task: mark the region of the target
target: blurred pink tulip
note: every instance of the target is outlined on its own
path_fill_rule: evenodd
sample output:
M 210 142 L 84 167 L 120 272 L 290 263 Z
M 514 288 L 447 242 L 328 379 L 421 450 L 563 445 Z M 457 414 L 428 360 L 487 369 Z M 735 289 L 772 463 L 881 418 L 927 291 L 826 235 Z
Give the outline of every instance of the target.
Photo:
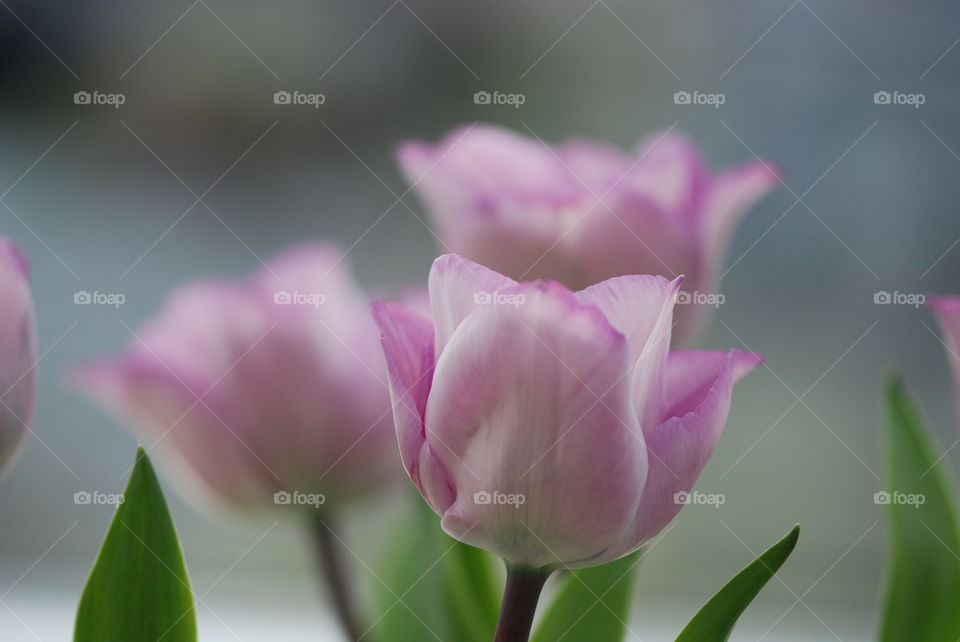
M 402 461 L 409 475 L 451 536 L 498 554 L 510 564 L 536 567 L 597 565 L 626 555 L 657 534 L 674 518 L 710 456 L 724 426 L 734 383 L 761 361 L 758 356 L 739 352 L 669 351 L 673 310 L 680 283 L 653 276 L 620 276 L 574 293 L 554 281 L 517 282 L 458 256 L 448 254 L 436 260 L 428 278 L 433 322 L 398 304 L 376 302 L 373 313 L 382 333 Z
M 123 355 L 81 367 L 74 380 L 91 397 L 141 428 L 148 444 L 157 443 L 222 499 L 239 504 L 337 502 L 380 484 L 399 470 L 383 359 L 367 299 L 352 279 L 338 249 L 318 244 L 288 250 L 246 282 L 202 281 L 184 285 L 171 296 L 163 312 L 138 331 Z
M 714 175 L 708 171 L 696 146 L 684 136 L 666 133 L 649 138 L 631 155 L 603 143 L 579 140 L 553 147 L 494 126 L 474 126 L 453 131 L 436 145 L 407 141 L 397 151 L 398 162 L 432 217 L 444 247 L 516 279 L 555 279 L 575 291 L 615 276 L 634 274 L 685 275 L 684 290 L 673 340 L 687 345 L 702 327 L 714 305 L 718 279 L 733 230 L 746 211 L 779 181 L 778 170 L 759 160 Z
M 960 420 L 960 296 L 946 296 L 942 297 L 930 297 L 930 304 L 934 311 L 940 325 L 954 378 L 954 389 L 958 420 Z
M 36 332 L 33 305 L 28 282 L 28 266 L 25 258 L 18 248 L 9 240 L 0 238 L 0 297 L 4 304 L 4 312 L 0 319 L 0 422 L 0 475 L 9 470 L 22 448 L 33 417 L 36 387 L 35 364 L 37 356 L 36 345 Z

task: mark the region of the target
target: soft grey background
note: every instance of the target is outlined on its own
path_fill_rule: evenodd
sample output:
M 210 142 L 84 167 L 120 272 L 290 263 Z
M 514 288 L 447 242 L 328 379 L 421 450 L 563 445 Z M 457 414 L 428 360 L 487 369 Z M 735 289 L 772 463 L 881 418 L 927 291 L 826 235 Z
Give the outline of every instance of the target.
M 736 639 L 867 639 L 875 632 L 884 540 L 883 510 L 872 502 L 883 463 L 878 447 L 881 379 L 896 369 L 905 375 L 943 445 L 956 438 L 946 361 L 928 310 L 872 303 L 876 291 L 960 292 L 960 216 L 958 96 L 960 9 L 954 1 L 698 1 L 426 2 L 297 2 L 57 3 L 4 0 L 0 5 L 0 202 L 0 232 L 22 244 L 31 260 L 40 331 L 40 397 L 34 435 L 20 464 L 0 486 L 0 625 L 4 640 L 67 639 L 76 601 L 112 510 L 73 505 L 75 490 L 120 491 L 136 439 L 68 390 L 63 377 L 68 364 L 119 349 L 171 288 L 198 275 L 244 275 L 286 244 L 322 234 L 347 246 L 360 281 L 374 289 L 422 280 L 437 249 L 429 230 L 394 198 L 406 189 L 390 157 L 395 143 L 409 137 L 433 139 L 462 122 L 494 121 L 552 142 L 576 135 L 608 139 L 624 146 L 675 123 L 695 137 L 714 166 L 763 157 L 784 166 L 786 183 L 751 213 L 735 236 L 723 288 L 727 298 L 702 346 L 713 348 L 744 347 L 763 352 L 769 363 L 738 386 L 726 432 L 697 489 L 726 494 L 723 508 L 688 507 L 641 567 L 633 629 L 645 639 L 669 639 L 716 588 L 798 521 L 803 529 L 799 549 L 742 620 Z M 171 502 L 198 593 L 207 593 L 199 610 L 203 640 L 315 639 L 331 625 L 319 603 L 306 544 L 295 523 L 272 526 L 275 517 L 205 516 L 171 493 Z M 397 499 L 391 496 L 357 508 L 347 521 L 361 557 L 372 561 L 391 530 L 386 522 Z M 321 109 L 273 105 L 272 94 L 279 89 L 325 93 Z M 72 304 L 76 290 L 124 293 L 128 301 L 119 309 Z M 474 105 L 477 90 L 525 93 L 523 108 Z M 124 93 L 121 109 L 72 103 L 75 90 Z M 722 108 L 673 104 L 675 90 L 724 93 Z M 873 104 L 877 90 L 924 94 L 922 107 Z M 357 574 L 367 586 L 376 581 L 357 563 Z M 411 194 L 403 201 L 423 215 Z

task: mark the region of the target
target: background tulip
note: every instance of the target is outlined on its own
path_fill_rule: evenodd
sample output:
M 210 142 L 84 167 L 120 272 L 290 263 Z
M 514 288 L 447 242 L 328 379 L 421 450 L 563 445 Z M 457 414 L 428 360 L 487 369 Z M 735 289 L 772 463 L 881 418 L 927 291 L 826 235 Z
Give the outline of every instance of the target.
M 163 312 L 139 330 L 122 356 L 90 364 L 79 371 L 76 382 L 103 406 L 131 419 L 148 439 L 170 452 L 219 497 L 240 504 L 272 503 L 276 492 L 322 494 L 332 504 L 375 486 L 390 474 L 394 450 L 386 385 L 381 374 L 383 366 L 367 301 L 351 278 L 338 250 L 322 244 L 293 249 L 277 258 L 247 282 L 205 281 L 189 283 L 172 294 Z
M 0 476 L 11 467 L 23 445 L 33 417 L 36 384 L 35 365 L 37 356 L 36 335 L 33 306 L 28 283 L 28 266 L 25 258 L 17 247 L 7 239 L 0 239 L 0 298 L 3 302 L 3 313 L 0 317 L 0 410 Z
M 948 357 L 954 378 L 955 396 L 958 419 L 960 419 L 960 296 L 945 296 L 943 297 L 930 297 L 930 304 L 935 313 L 941 328 Z
M 447 532 L 458 539 L 496 553 L 513 566 L 533 568 L 593 566 L 624 556 L 658 533 L 681 510 L 675 494 L 690 491 L 713 450 L 727 417 L 733 383 L 758 363 L 758 356 L 739 352 L 669 351 L 673 307 L 680 283 L 653 276 L 622 276 L 574 293 L 556 282 L 517 282 L 455 255 L 447 255 L 434 262 L 429 281 L 432 321 L 394 303 L 375 303 L 375 317 L 382 331 L 401 453 L 405 468 Z
M 403 143 L 396 153 L 400 166 L 427 207 L 444 247 L 518 280 L 553 278 L 575 291 L 615 276 L 633 274 L 686 275 L 684 302 L 691 301 L 679 309 L 674 339 L 689 344 L 707 317 L 712 306 L 698 303 L 693 294 L 714 294 L 731 234 L 744 213 L 779 181 L 777 171 L 764 162 L 754 162 L 711 175 L 695 145 L 682 135 L 665 133 L 649 137 L 630 155 L 604 143 L 578 140 L 552 147 L 492 125 L 455 130 L 435 145 L 418 142 Z
M 221 498 L 237 505 L 292 504 L 315 517 L 315 531 L 325 569 L 341 618 L 352 640 L 359 634 L 348 599 L 329 521 L 341 503 L 388 480 L 399 471 L 382 356 L 367 299 L 352 280 L 339 250 L 320 244 L 296 248 L 279 256 L 246 282 L 203 281 L 185 285 L 171 296 L 163 312 L 139 331 L 123 355 L 87 366 L 79 371 L 76 382 L 103 406 L 131 420 L 149 440 L 165 450 L 188 472 Z

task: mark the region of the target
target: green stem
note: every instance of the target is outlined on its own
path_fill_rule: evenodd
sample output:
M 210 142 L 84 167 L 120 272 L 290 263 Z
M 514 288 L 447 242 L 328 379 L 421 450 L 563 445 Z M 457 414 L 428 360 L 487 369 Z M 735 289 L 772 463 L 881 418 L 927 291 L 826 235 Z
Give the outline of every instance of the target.
M 320 574 L 333 602 L 335 613 L 341 627 L 350 641 L 358 641 L 362 634 L 356 615 L 346 568 L 343 562 L 342 550 L 343 546 L 332 527 L 327 515 L 319 515 L 313 519 L 311 526 L 313 538 L 320 566 Z
M 507 579 L 498 623 L 493 642 L 527 642 L 541 591 L 551 571 L 507 564 Z

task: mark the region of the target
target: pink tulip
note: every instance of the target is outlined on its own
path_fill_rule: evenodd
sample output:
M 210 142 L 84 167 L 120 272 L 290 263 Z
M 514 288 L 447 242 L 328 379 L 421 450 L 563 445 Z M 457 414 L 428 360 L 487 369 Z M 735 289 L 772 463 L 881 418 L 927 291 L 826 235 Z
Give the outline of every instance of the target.
M 960 296 L 945 296 L 943 297 L 931 297 L 930 304 L 934 311 L 940 325 L 954 378 L 955 401 L 957 408 L 958 418 L 960 418 Z
M 28 281 L 29 268 L 25 258 L 18 248 L 7 239 L 0 239 L 0 297 L 4 304 L 4 312 L 0 320 L 0 397 L 0 475 L 9 470 L 22 448 L 33 417 L 36 385 L 35 366 L 37 356 L 34 311 Z
M 287 251 L 246 282 L 202 281 L 184 285 L 171 296 L 163 312 L 138 331 L 123 354 L 82 368 L 76 379 L 80 387 L 105 407 L 138 425 L 149 444 L 157 443 L 219 497 L 239 504 L 271 503 L 279 492 L 279 503 L 337 503 L 385 481 L 395 470 L 396 451 L 383 360 L 367 299 L 354 283 L 339 251 L 325 245 L 311 245 Z
M 575 290 L 616 276 L 632 274 L 686 275 L 679 313 L 674 339 L 687 344 L 697 334 L 716 302 L 717 283 L 732 232 L 745 212 L 779 181 L 777 170 L 762 162 L 753 162 L 713 175 L 707 170 L 696 146 L 683 136 L 667 133 L 649 138 L 631 155 L 603 143 L 579 140 L 552 147 L 491 125 L 455 130 L 436 145 L 410 141 L 400 146 L 397 155 L 401 168 L 425 204 L 444 247 L 516 279 L 552 278 Z
M 759 356 L 740 352 L 669 351 L 673 309 L 681 281 L 652 276 L 620 276 L 576 292 L 552 281 L 517 282 L 458 256 L 449 254 L 436 260 L 428 278 L 433 322 L 398 304 L 376 303 L 373 312 L 382 333 L 402 462 L 412 480 L 452 537 L 492 551 L 516 567 L 583 567 L 601 564 L 632 552 L 663 529 L 683 507 L 676 494 L 690 491 L 710 456 L 725 424 L 733 383 L 759 363 Z

